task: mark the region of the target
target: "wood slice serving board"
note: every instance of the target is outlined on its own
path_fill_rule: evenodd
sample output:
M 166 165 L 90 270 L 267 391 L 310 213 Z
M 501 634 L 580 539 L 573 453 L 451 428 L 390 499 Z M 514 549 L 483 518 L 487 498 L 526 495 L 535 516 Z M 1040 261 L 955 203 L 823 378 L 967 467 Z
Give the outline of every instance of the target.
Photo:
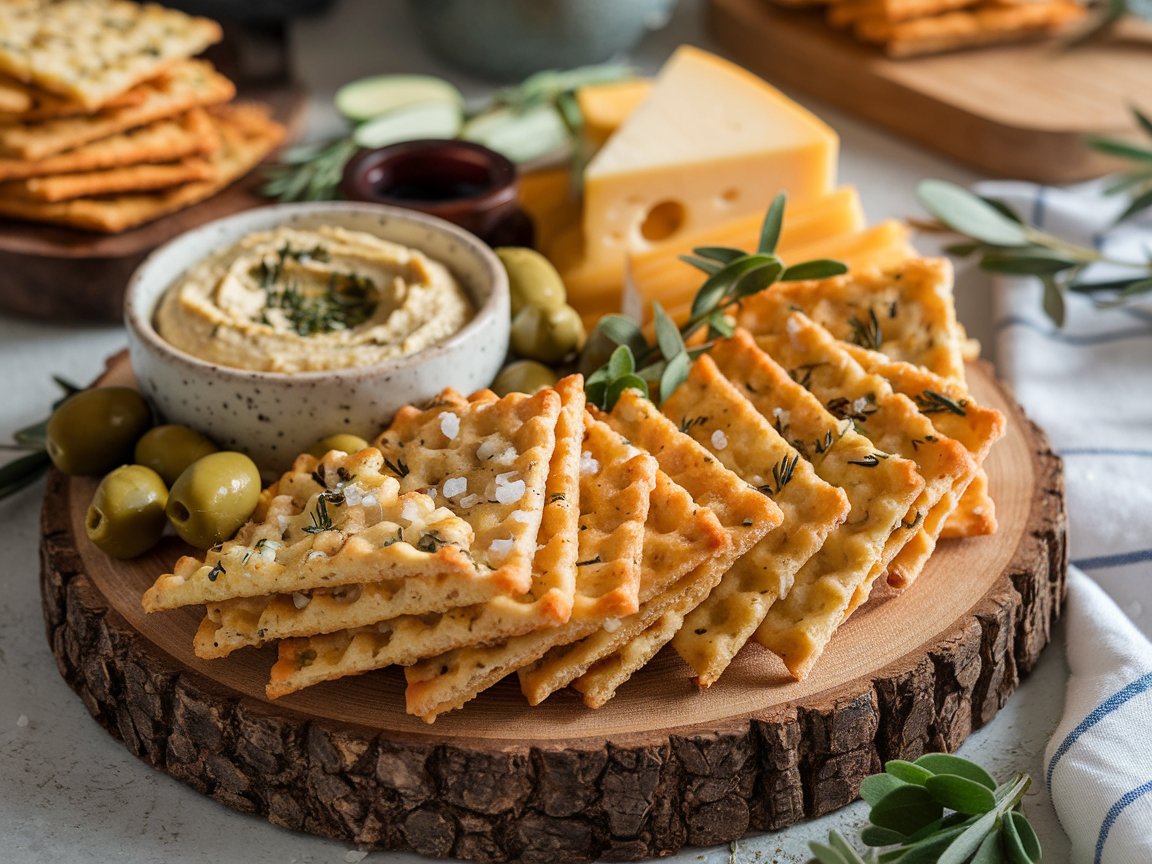
M 627 861 L 671 854 L 684 845 L 713 845 L 831 811 L 855 799 L 861 779 L 890 758 L 915 758 L 928 750 L 951 750 L 992 717 L 1036 661 L 1062 605 L 1066 560 L 1063 470 L 1044 437 L 993 379 L 985 365 L 970 369 L 975 397 L 1007 413 L 1010 429 L 986 463 L 1002 526 L 996 536 L 943 543 L 919 581 L 906 593 L 875 596 L 841 629 L 807 682 L 793 682 L 775 656 L 749 645 L 719 683 L 699 693 L 679 659 L 666 650 L 600 711 L 586 710 L 575 696 L 564 691 L 532 709 L 508 680 L 430 727 L 403 712 L 403 675 L 394 669 L 325 684 L 273 702 L 263 696 L 274 649 L 244 650 L 223 661 L 198 661 L 191 648 L 201 609 L 145 616 L 139 595 L 183 551 L 175 540 L 132 562 L 113 562 L 85 541 L 82 521 L 96 481 L 51 475 L 43 510 L 42 593 L 48 636 L 61 673 L 99 723 L 143 760 L 234 809 L 263 815 L 278 825 L 362 844 L 479 861 L 578 861 L 601 857 Z M 131 381 L 125 360 L 112 367 L 106 383 Z
M 210 221 L 270 202 L 255 192 L 261 181 L 257 170 L 212 196 L 189 207 L 127 231 L 108 235 L 81 230 L 8 219 L 0 219 L 0 310 L 34 318 L 86 322 L 120 322 L 123 314 L 123 297 L 130 275 L 150 252 L 177 235 Z M 304 89 L 296 84 L 281 84 L 271 87 L 243 90 L 239 100 L 268 103 L 273 118 L 287 127 L 289 140 L 297 127 L 307 98 Z
M 1130 106 L 1152 109 L 1152 25 L 1127 21 L 1116 36 L 1071 50 L 1060 50 L 1051 41 L 996 47 L 907 60 L 888 60 L 876 47 L 862 45 L 845 32 L 826 25 L 822 9 L 782 9 L 765 0 L 709 0 L 708 21 L 712 33 L 729 54 L 771 82 L 815 96 L 990 175 L 1052 183 L 1081 180 L 1117 169 L 1123 164 L 1095 153 L 1084 146 L 1084 137 L 1093 133 L 1138 138 Z

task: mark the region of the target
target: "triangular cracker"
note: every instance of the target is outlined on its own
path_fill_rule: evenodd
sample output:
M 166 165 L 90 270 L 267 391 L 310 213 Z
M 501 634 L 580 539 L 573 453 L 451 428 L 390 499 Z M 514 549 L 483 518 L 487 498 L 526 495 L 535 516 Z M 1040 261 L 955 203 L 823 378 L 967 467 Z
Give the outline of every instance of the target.
M 781 364 L 793 370 L 806 369 L 805 386 L 819 398 L 829 412 L 842 419 L 848 419 L 882 451 L 912 460 L 925 481 L 924 489 L 904 520 L 909 531 L 893 533 L 885 550 L 889 584 L 900 589 L 914 581 L 935 545 L 945 519 L 977 471 L 977 464 L 961 443 L 940 434 L 910 398 L 894 392 L 884 377 L 866 372 L 828 331 L 800 312 L 793 312 L 785 319 L 782 331 L 758 337 L 757 342 Z M 893 560 L 898 552 L 915 535 L 919 551 L 907 566 Z M 867 599 L 870 584 L 863 585 L 851 604 L 853 609 Z
M 841 339 L 880 351 L 894 358 L 926 367 L 941 376 L 961 383 L 965 381 L 962 348 L 965 338 L 955 316 L 952 266 L 946 258 L 910 258 L 893 268 L 863 270 L 828 279 L 779 283 L 743 301 L 737 322 L 754 334 L 778 332 L 783 319 L 793 310 L 800 310 Z
M 772 606 L 756 634 L 757 641 L 781 657 L 796 679 L 804 679 L 846 614 L 855 594 L 883 571 L 885 547 L 925 485 L 911 461 L 882 452 L 849 423 L 832 416 L 812 394 L 793 380 L 781 366 L 760 349 L 748 333 L 739 329 L 732 339 L 720 341 L 709 354 L 722 372 L 801 454 L 812 463 L 819 477 L 845 491 L 852 506 L 847 521 L 832 531 L 819 551 L 800 569 L 787 596 Z M 796 371 L 803 381 L 803 369 Z
M 687 625 L 675 636 L 674 648 L 697 674 L 697 683 L 704 688 L 715 682 L 759 626 L 771 605 L 790 591 L 796 572 L 823 544 L 829 532 L 846 519 L 850 505 L 844 492 L 821 479 L 811 466 L 722 374 L 706 354 L 696 361 L 686 381 L 663 403 L 662 411 L 738 476 L 774 500 L 784 514 L 780 530 L 771 532 L 735 563 L 705 601 L 687 615 Z
M 585 417 L 586 436 L 580 460 L 580 510 L 576 593 L 571 619 L 564 625 L 519 636 L 492 646 L 457 649 L 420 662 L 407 669 L 406 710 L 432 724 L 439 714 L 458 708 L 512 672 L 540 658 L 553 646 L 572 642 L 598 630 L 605 618 L 629 614 L 637 609 L 644 529 L 657 470 L 654 459 L 623 441 L 602 422 Z

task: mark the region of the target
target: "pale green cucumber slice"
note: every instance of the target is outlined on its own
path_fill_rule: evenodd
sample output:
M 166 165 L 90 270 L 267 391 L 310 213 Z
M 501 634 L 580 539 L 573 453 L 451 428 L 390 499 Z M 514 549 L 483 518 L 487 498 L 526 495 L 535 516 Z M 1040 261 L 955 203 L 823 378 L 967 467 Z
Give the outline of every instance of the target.
M 443 79 L 425 75 L 380 75 L 351 82 L 341 87 L 335 95 L 335 105 L 341 114 L 355 123 L 370 120 L 399 108 L 425 102 L 444 101 L 460 107 L 463 103 L 463 97 L 458 89 Z
M 377 148 L 404 141 L 423 139 L 444 139 L 455 138 L 461 129 L 462 117 L 459 106 L 445 101 L 431 101 L 398 108 L 364 123 L 355 129 L 353 137 L 357 145 L 366 148 Z
M 567 152 L 571 145 L 571 135 L 560 114 L 552 105 L 545 104 L 532 107 L 524 111 L 517 111 L 507 108 L 498 108 L 478 115 L 465 124 L 461 137 L 481 144 L 501 153 L 514 162 L 523 164 L 548 156 Z

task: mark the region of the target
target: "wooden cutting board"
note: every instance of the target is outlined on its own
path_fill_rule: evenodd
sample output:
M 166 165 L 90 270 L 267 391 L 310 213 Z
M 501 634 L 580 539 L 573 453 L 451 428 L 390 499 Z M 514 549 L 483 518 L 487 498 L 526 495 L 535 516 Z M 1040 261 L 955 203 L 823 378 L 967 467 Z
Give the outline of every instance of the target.
M 263 694 L 275 649 L 243 650 L 222 661 L 199 661 L 191 647 L 201 608 L 145 616 L 140 594 L 186 550 L 174 539 L 134 562 L 113 562 L 85 540 L 83 521 L 96 481 L 52 474 L 42 511 L 42 597 L 48 635 L 60 672 L 98 722 L 144 761 L 232 808 L 264 816 L 277 825 L 374 847 L 411 849 L 426 855 L 484 861 L 630 860 L 669 855 L 684 845 L 713 845 L 831 811 L 855 799 L 861 779 L 890 758 L 914 759 L 928 750 L 953 750 L 975 729 L 990 720 L 1038 658 L 1062 605 L 1067 548 L 1061 460 L 982 364 L 969 370 L 973 394 L 1008 415 L 1008 432 L 986 464 L 1001 526 L 996 536 L 943 542 L 920 579 L 905 593 L 878 592 L 839 631 L 808 681 L 792 682 L 778 659 L 755 646 L 747 646 L 719 683 L 697 692 L 688 669 L 666 650 L 598 711 L 587 710 L 572 692 L 558 693 L 537 708 L 528 707 L 512 678 L 430 726 L 404 713 L 403 676 L 394 669 L 329 683 L 271 702 Z M 132 383 L 126 360 L 117 360 L 104 381 Z
M 1085 135 L 1102 134 L 1136 138 L 1138 134 L 1129 109 L 1132 104 L 1152 112 L 1152 26 L 1130 22 L 1113 38 L 1066 51 L 1058 50 L 1051 41 L 996 47 L 907 60 L 888 60 L 876 47 L 862 45 L 845 32 L 826 25 L 821 9 L 782 9 L 765 0 L 708 0 L 708 27 L 731 57 L 778 85 L 819 98 L 989 175 L 1054 183 L 1087 179 L 1116 169 L 1121 163 L 1093 153 L 1082 144 Z

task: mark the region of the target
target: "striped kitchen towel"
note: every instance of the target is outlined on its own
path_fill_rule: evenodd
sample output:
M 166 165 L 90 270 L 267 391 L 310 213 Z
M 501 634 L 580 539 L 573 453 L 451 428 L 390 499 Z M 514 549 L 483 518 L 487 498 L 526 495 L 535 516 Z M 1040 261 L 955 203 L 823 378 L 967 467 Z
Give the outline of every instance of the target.
M 997 363 L 1024 408 L 1044 429 L 1065 461 L 1072 561 L 1067 606 L 1067 654 L 1071 672 L 1063 718 L 1046 752 L 1046 780 L 1056 809 L 1072 843 L 1074 864 L 1152 864 L 1152 642 L 1152 474 L 1152 300 L 1101 310 L 1084 296 L 1068 296 L 1065 327 L 1057 330 L 1041 311 L 1041 287 L 1033 280 L 1005 280 L 996 291 Z M 1118 261 L 1143 261 L 1152 255 L 1152 218 L 1115 226 L 1124 199 L 1103 194 L 1099 183 L 1061 189 L 1022 183 L 994 182 L 980 184 L 977 192 L 1003 200 L 1035 225 L 1077 243 L 1094 246 Z M 1119 265 L 1096 265 L 1087 276 L 1094 282 L 1119 276 Z

